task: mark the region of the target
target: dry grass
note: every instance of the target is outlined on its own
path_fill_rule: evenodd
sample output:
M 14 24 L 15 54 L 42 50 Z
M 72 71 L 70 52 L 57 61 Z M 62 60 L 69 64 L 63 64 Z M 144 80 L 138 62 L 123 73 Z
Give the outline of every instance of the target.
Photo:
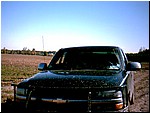
M 2 103 L 6 101 L 9 98 L 13 99 L 13 87 L 11 87 L 11 83 L 18 83 L 24 79 L 25 79 L 32 76 L 38 72 L 38 70 L 37 68 L 39 63 L 44 62 L 48 64 L 50 61 L 52 57 L 50 56 L 41 56 L 29 55 L 25 55 L 9 54 L 2 54 L 1 57 L 1 101 Z
M 50 62 L 51 58 L 50 56 L 42 56 L 26 55 L 20 55 L 12 54 L 14 55 L 10 54 L 2 54 L 2 59 L 1 64 L 2 62 L 1 69 L 1 75 L 2 73 L 1 78 L 2 82 L 6 82 L 11 81 L 13 82 L 19 79 L 23 79 L 29 77 L 38 72 L 38 69 L 37 68 L 39 63 L 44 62 L 46 62 L 48 64 Z

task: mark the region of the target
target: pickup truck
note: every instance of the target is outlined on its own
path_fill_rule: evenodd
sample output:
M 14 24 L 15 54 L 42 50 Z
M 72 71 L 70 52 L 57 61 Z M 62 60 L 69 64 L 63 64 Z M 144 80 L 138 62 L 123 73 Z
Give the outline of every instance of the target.
M 74 47 L 62 48 L 56 52 L 49 64 L 44 63 L 40 63 L 38 66 L 39 73 L 36 74 L 31 77 L 24 80 L 15 86 L 16 90 L 14 88 L 14 94 L 15 102 L 24 109 L 30 111 L 36 111 L 57 112 L 61 111 L 69 112 L 73 111 L 94 112 L 108 111 L 113 112 L 124 112 L 129 111 L 129 105 L 134 104 L 134 75 L 133 71 L 139 70 L 141 68 L 141 64 L 138 62 L 129 62 L 126 55 L 120 47 L 114 46 L 81 46 L 79 47 Z

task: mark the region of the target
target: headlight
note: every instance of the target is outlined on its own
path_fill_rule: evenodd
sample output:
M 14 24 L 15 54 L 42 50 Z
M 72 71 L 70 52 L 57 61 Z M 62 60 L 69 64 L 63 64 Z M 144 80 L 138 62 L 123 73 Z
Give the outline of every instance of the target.
M 20 95 L 26 95 L 27 93 L 27 89 L 23 88 L 17 88 L 17 94 Z
M 109 90 L 107 91 L 102 91 L 98 92 L 98 96 L 101 97 L 112 98 L 116 97 L 114 98 L 118 97 L 116 98 L 121 97 L 122 97 L 122 92 L 120 91 L 113 90 Z
M 108 100 L 106 99 L 110 100 L 108 101 L 110 104 L 114 104 L 114 108 L 118 110 L 123 108 L 123 103 L 122 92 L 120 91 L 112 90 L 108 90 L 106 91 L 101 91 L 97 92 L 97 96 L 99 99 L 103 99 L 106 100 L 104 99 Z

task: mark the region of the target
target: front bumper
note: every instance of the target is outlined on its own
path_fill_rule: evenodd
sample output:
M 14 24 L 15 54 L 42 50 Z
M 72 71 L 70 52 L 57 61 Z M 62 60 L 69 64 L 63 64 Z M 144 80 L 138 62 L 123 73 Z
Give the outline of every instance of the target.
M 21 96 L 17 95 L 16 98 L 16 102 L 18 103 L 22 103 L 26 108 L 26 109 L 30 108 L 31 109 L 36 109 L 38 111 L 39 109 L 39 111 L 43 109 L 49 111 L 58 111 L 56 110 L 64 111 L 62 110 L 69 111 L 80 111 L 89 112 L 93 111 L 95 112 L 99 111 L 100 112 L 104 111 L 107 112 L 107 111 L 112 112 L 124 112 L 128 110 L 128 107 L 123 107 L 119 109 L 115 109 L 117 105 L 118 106 L 123 106 L 122 99 L 122 98 L 113 99 L 97 100 L 66 100 L 59 98 L 55 99 L 43 98 L 30 97 L 29 101 L 25 96 Z
M 90 91 L 88 95 L 87 95 L 86 99 L 81 99 L 83 98 L 77 99 L 72 99 L 54 98 L 44 98 L 38 95 L 34 97 L 32 94 L 32 93 L 34 94 L 36 90 L 34 89 L 30 90 L 27 94 L 27 96 L 23 96 L 19 95 L 16 94 L 16 87 L 14 87 L 14 101 L 20 106 L 24 106 L 25 109 L 40 111 L 52 112 L 57 111 L 76 111 L 93 112 L 127 112 L 128 110 L 128 105 L 124 104 L 124 100 L 123 98 L 105 99 L 107 98 L 97 99 L 93 99 Z M 42 94 L 40 93 L 39 93 L 40 95 Z

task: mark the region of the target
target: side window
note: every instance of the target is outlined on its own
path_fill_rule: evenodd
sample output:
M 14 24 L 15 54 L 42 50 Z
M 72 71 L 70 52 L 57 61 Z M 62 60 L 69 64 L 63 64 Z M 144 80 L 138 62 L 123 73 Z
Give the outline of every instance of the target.
M 123 64 L 125 68 L 128 62 L 127 58 L 124 52 L 122 51 L 124 50 L 121 50 L 121 54 L 123 61 L 124 64 Z

